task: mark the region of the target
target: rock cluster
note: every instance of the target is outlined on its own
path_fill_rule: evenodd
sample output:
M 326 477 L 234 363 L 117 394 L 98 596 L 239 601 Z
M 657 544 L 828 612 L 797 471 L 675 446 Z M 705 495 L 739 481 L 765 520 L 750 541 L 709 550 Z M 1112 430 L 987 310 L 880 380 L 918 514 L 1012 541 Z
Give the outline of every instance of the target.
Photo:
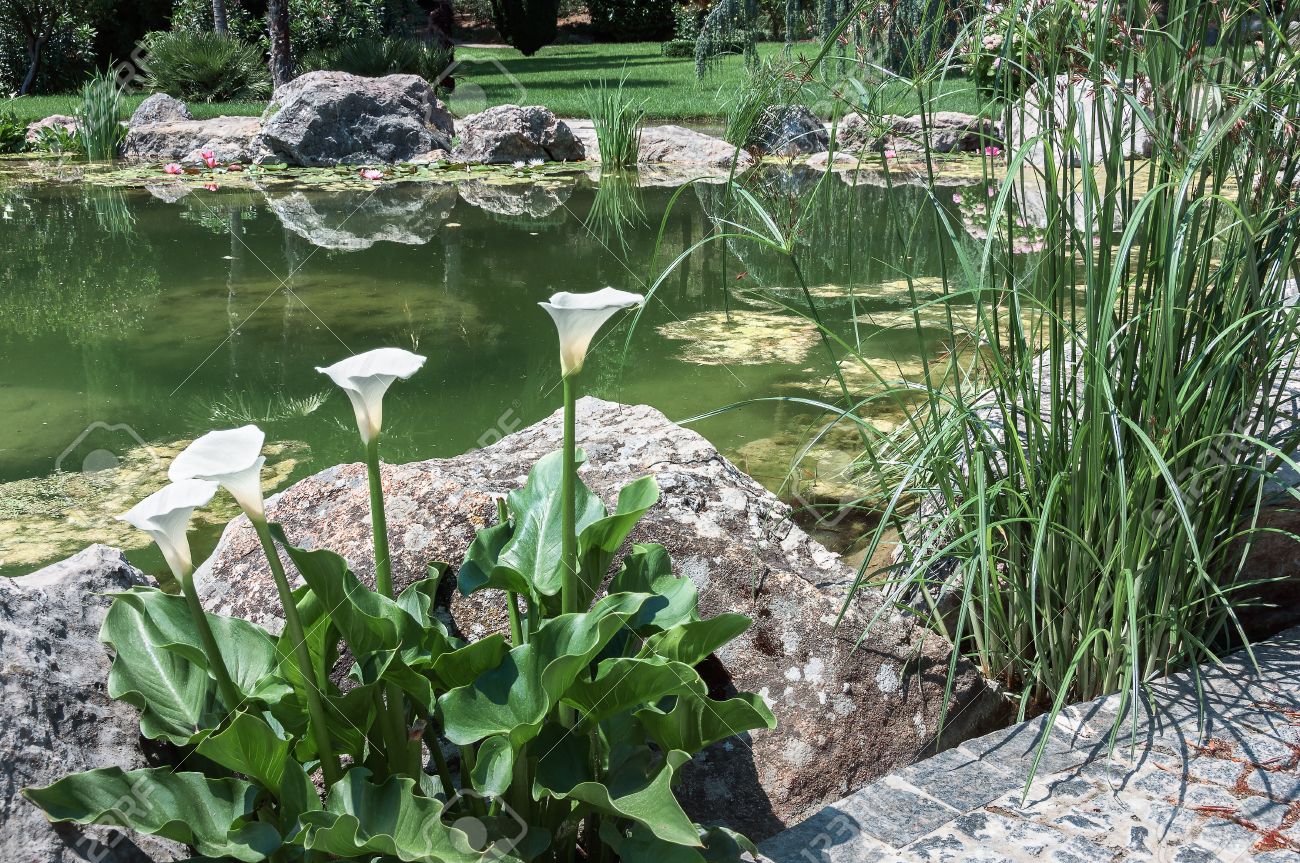
M 477 164 L 507 164 L 536 161 L 583 161 L 586 157 L 584 145 L 573 133 L 571 129 L 546 108 L 535 106 L 500 105 L 465 119 L 452 157 L 455 161 Z
M 889 149 L 902 152 L 923 150 L 927 141 L 932 151 L 943 153 L 966 152 L 980 152 L 986 147 L 1002 145 L 1002 125 L 995 121 L 960 112 L 942 111 L 933 113 L 925 117 L 887 115 L 878 119 L 868 118 L 860 114 L 850 114 L 841 121 L 837 130 L 837 141 L 839 148 L 848 151 L 880 150 Z

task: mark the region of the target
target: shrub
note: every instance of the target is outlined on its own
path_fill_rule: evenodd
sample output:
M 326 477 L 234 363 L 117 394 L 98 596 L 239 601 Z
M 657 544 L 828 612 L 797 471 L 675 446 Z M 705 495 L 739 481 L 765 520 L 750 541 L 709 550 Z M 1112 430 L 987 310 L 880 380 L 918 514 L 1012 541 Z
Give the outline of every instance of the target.
M 331 70 L 372 77 L 394 74 L 414 74 L 431 81 L 437 80 L 455 60 L 452 49 L 441 49 L 431 43 L 411 38 L 387 38 L 375 40 L 357 40 L 333 48 L 316 51 L 304 56 L 299 63 L 299 71 Z
M 11 153 L 20 152 L 25 146 L 26 124 L 19 119 L 13 112 L 6 110 L 0 110 L 0 153 Z
M 179 31 L 150 33 L 141 44 L 147 53 L 148 86 L 159 92 L 164 92 L 184 100 L 210 102 L 260 99 L 269 96 L 271 89 L 270 74 L 259 49 L 234 37 L 213 32 L 202 33 Z
M 36 151 L 60 156 L 81 155 L 84 150 L 78 134 L 61 125 L 55 125 L 40 129 L 35 140 L 31 146 Z
M 598 39 L 617 42 L 656 41 L 672 37 L 674 29 L 676 6 L 675 0 L 586 0 L 594 34 Z
M 125 137 L 126 129 L 122 123 L 123 115 L 121 92 L 114 77 L 110 74 L 97 74 L 84 84 L 80 92 L 80 102 L 75 112 L 83 154 L 91 161 L 108 161 L 116 157 Z

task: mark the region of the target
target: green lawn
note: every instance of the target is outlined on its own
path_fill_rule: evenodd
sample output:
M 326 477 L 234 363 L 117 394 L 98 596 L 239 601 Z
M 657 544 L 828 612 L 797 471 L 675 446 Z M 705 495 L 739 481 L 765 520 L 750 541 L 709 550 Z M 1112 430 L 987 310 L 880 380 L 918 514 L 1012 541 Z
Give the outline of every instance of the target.
M 614 81 L 626 74 L 626 87 L 645 104 L 650 120 L 721 124 L 748 73 L 740 56 L 722 57 L 703 81 L 696 79 L 693 59 L 662 57 L 659 43 L 556 45 L 527 58 L 510 48 L 458 49 L 457 90 L 452 106 L 463 114 L 501 103 L 543 104 L 562 117 L 584 116 L 584 88 L 603 77 Z M 71 114 L 76 106 L 74 95 L 26 97 L 0 104 L 29 121 L 58 113 Z M 932 106 L 936 110 L 979 111 L 979 100 L 972 86 L 962 78 L 950 81 Z M 188 106 L 197 118 L 223 114 L 256 115 L 264 109 L 261 103 L 196 103 Z M 915 97 L 900 86 L 880 108 L 883 113 L 916 113 Z M 759 53 L 765 57 L 779 57 L 784 47 L 778 44 L 762 44 Z M 796 55 L 811 56 L 819 47 L 811 43 L 795 47 Z M 133 110 L 143 95 L 127 97 L 128 109 Z

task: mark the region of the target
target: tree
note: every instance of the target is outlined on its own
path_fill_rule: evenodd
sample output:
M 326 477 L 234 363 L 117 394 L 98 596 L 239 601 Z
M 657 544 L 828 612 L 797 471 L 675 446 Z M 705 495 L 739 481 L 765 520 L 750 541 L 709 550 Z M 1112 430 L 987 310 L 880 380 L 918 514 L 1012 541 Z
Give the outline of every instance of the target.
M 270 0 L 268 7 L 271 58 L 270 62 L 273 84 L 278 87 L 291 81 L 294 76 L 294 70 L 290 34 L 290 12 L 288 0 Z
M 227 13 L 225 0 L 212 0 L 214 27 L 215 32 L 223 34 L 227 34 L 229 30 Z
M 12 28 L 23 40 L 28 62 L 27 71 L 18 91 L 20 95 L 27 95 L 31 90 L 40 71 L 44 51 L 49 43 L 62 29 L 74 26 L 89 17 L 91 2 L 75 0 L 0 0 L 0 26 Z
M 531 56 L 541 48 L 555 40 L 558 34 L 559 0 L 492 0 L 495 26 L 503 39 L 526 56 Z

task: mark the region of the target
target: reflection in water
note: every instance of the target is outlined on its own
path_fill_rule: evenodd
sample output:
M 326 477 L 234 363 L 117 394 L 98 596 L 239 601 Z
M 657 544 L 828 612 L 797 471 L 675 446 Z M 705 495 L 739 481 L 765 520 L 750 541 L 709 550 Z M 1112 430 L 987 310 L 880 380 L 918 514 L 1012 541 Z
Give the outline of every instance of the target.
M 370 348 L 393 344 L 430 357 L 391 407 L 385 452 L 394 462 L 457 454 L 491 439 L 495 430 L 538 421 L 559 405 L 553 331 L 535 304 L 557 290 L 585 291 L 609 286 L 642 292 L 683 251 L 735 220 L 760 228 L 723 186 L 702 184 L 682 194 L 664 222 L 673 189 L 552 178 L 534 185 L 505 185 L 485 179 L 454 186 L 411 183 L 349 191 L 195 192 L 178 198 L 167 188 L 112 192 L 87 186 L 5 187 L 0 175 L 0 408 L 7 421 L 0 456 L 0 483 L 51 476 L 61 453 L 91 424 L 125 425 L 144 442 L 187 440 L 213 427 L 257 421 L 274 440 L 301 443 L 293 477 L 358 457 L 350 410 L 345 402 L 323 396 L 317 367 Z M 780 393 L 818 396 L 831 368 L 820 348 L 808 350 L 808 325 L 781 308 L 805 301 L 788 259 L 770 249 L 733 241 L 705 244 L 665 277 L 626 349 L 627 321 L 613 331 L 588 363 L 586 388 L 604 398 L 652 404 L 678 420 L 738 401 Z M 906 266 L 919 278 L 937 276 L 939 252 L 904 262 L 903 243 L 880 219 L 886 193 L 879 187 L 819 181 L 823 174 L 797 170 L 786 173 L 751 171 L 744 181 L 783 228 L 797 234 L 796 260 L 838 332 L 896 368 L 919 357 L 917 337 L 871 319 L 907 306 L 893 289 Z M 697 428 L 732 456 L 765 440 L 786 456 L 807 412 L 790 405 L 767 405 L 714 417 Z M 927 199 L 919 187 L 896 190 L 891 206 L 918 213 Z M 766 345 L 764 352 L 736 345 L 737 333 Z M 752 458 L 769 472 L 780 456 Z M 608 215 L 611 234 L 591 229 Z

